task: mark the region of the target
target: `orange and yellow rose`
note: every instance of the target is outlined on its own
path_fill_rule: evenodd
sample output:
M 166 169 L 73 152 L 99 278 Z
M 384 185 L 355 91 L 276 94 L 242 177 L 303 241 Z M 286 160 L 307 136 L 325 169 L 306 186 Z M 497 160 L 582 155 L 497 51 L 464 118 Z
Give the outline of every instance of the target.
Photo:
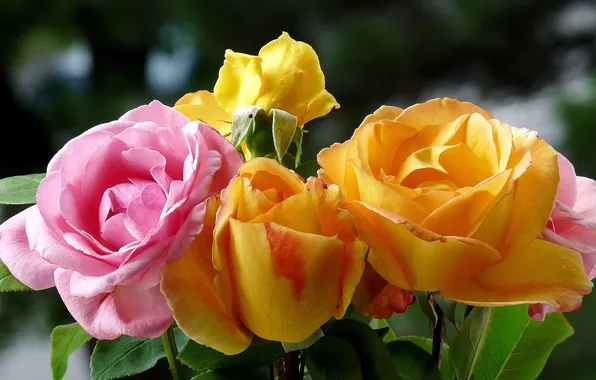
M 577 308 L 583 295 L 590 292 L 592 285 L 584 273 L 580 254 L 567 248 L 539 239 L 552 209 L 559 179 L 556 152 L 534 132 L 509 126 L 495 119 L 487 112 L 471 104 L 445 98 L 437 99 L 405 109 L 384 106 L 366 118 L 350 140 L 321 151 L 318 160 L 322 168 L 319 175 L 325 182 L 338 185 L 350 202 L 349 210 L 355 215 L 360 238 L 372 248 L 367 260 L 389 284 L 408 290 L 439 291 L 445 297 L 471 305 L 490 306 L 543 302 L 565 312 Z
M 335 99 L 325 88 L 325 79 L 316 53 L 312 47 L 304 42 L 295 41 L 285 31 L 279 38 L 264 45 L 256 56 L 226 50 L 224 63 L 219 72 L 219 77 L 214 88 L 214 92 L 202 91 L 187 94 L 178 100 L 174 108 L 192 120 L 202 120 L 217 129 L 224 136 L 231 132 L 231 121 L 237 107 L 258 106 L 268 112 L 272 109 L 280 109 L 297 117 L 299 128 L 311 120 L 325 115 L 339 106 Z
M 250 345 L 253 334 L 265 339 L 294 343 L 305 340 L 332 317 L 341 318 L 344 314 L 363 271 L 366 246 L 357 238 L 352 215 L 341 208 L 341 195 L 338 187 L 333 185 L 325 188 L 321 180 L 311 177 L 306 183 L 297 175 L 271 159 L 255 158 L 242 166 L 238 175 L 222 194 L 220 207 L 215 218 L 219 200 L 212 200 L 205 219 L 205 228 L 196 240 L 192 249 L 182 258 L 166 265 L 162 273 L 162 288 L 179 326 L 191 339 L 227 354 L 239 353 Z

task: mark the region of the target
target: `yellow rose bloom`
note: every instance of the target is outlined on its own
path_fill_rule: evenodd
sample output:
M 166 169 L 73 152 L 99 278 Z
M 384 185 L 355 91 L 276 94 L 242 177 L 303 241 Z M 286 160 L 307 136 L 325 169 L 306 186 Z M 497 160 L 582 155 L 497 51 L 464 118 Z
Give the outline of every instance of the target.
M 285 31 L 279 38 L 266 44 L 256 56 L 233 52 L 229 49 L 225 53 L 225 59 L 213 92 L 203 91 L 188 94 L 177 101 L 174 108 L 193 120 L 202 120 L 224 134 L 230 133 L 232 117 L 238 107 L 259 106 L 268 112 L 272 109 L 280 109 L 297 117 L 299 127 L 316 118 L 324 116 L 339 105 L 331 94 L 325 90 L 325 79 L 316 53 L 312 47 L 306 43 L 293 40 Z
M 445 98 L 433 100 L 404 109 L 384 106 L 366 118 L 350 140 L 342 144 L 335 144 L 319 153 L 320 177 L 328 183 L 336 184 L 351 202 L 350 210 L 356 217 L 359 237 L 372 247 L 367 260 L 381 276 L 391 284 L 407 290 L 438 291 L 445 297 L 470 305 L 489 306 L 529 303 L 544 303 L 566 312 L 580 306 L 582 296 L 590 292 L 592 285 L 584 273 L 580 255 L 573 250 L 539 239 L 551 213 L 559 179 L 556 151 L 534 132 L 509 126 L 495 119 L 487 112 L 471 104 Z
M 357 239 L 353 216 L 341 208 L 341 195 L 338 186 L 325 187 L 320 179 L 310 178 L 306 183 L 292 171 L 267 158 L 255 158 L 241 167 L 239 174 L 222 193 L 222 203 L 214 223 L 206 226 L 190 251 L 180 259 L 167 264 L 162 272 L 162 288 L 179 326 L 191 339 L 227 354 L 236 354 L 249 346 L 253 334 L 268 340 L 296 343 L 305 340 L 332 317 L 341 318 L 344 314 L 364 269 L 365 244 Z M 210 261 L 213 243 L 213 266 Z

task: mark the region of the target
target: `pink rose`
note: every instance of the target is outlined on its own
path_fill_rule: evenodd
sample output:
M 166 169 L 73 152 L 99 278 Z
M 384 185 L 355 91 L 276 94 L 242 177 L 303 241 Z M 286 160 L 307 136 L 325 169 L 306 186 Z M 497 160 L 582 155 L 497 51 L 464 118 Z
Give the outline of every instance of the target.
M 114 339 L 121 335 L 140 337 L 158 337 L 172 324 L 172 314 L 159 288 L 161 266 L 167 261 L 181 256 L 192 240 L 202 229 L 206 200 L 227 186 L 243 162 L 234 147 L 217 132 L 206 124 L 194 122 L 171 108 L 155 101 L 130 111 L 116 121 L 97 126 L 70 141 L 49 163 L 46 178 L 42 181 L 37 193 L 37 204 L 8 220 L 0 228 L 0 257 L 17 278 L 30 287 L 37 290 L 56 286 L 69 311 L 85 330 L 100 339 Z
M 584 177 L 576 176 L 573 165 L 562 155 L 558 153 L 558 160 L 560 180 L 554 206 L 548 223 L 543 232 L 543 238 L 549 241 L 574 250 L 581 254 L 586 275 L 592 280 L 596 277 L 596 181 Z M 532 318 L 538 320 L 543 320 L 547 312 L 557 311 L 548 305 L 530 305 L 529 313 Z

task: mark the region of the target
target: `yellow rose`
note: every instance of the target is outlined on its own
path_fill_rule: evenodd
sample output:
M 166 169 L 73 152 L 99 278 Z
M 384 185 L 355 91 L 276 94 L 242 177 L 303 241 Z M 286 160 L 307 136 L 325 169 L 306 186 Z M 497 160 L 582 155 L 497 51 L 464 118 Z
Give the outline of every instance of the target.
M 215 128 L 224 135 L 230 133 L 232 117 L 238 107 L 259 106 L 268 112 L 272 109 L 280 109 L 297 117 L 299 128 L 311 120 L 326 115 L 333 108 L 339 108 L 339 105 L 331 94 L 325 90 L 325 79 L 319 63 L 318 57 L 311 45 L 293 40 L 285 31 L 278 39 L 270 42 L 261 48 L 258 57 L 226 50 L 224 63 L 220 70 L 214 93 L 203 91 L 187 94 L 176 102 L 175 109 L 193 120 L 202 120 Z
M 190 251 L 180 259 L 167 264 L 162 273 L 162 288 L 179 326 L 193 340 L 228 354 L 239 353 L 249 346 L 253 334 L 265 339 L 294 343 L 305 340 L 333 316 L 339 319 L 343 316 L 364 269 L 365 245 L 357 239 L 352 215 L 340 208 L 341 195 L 336 185 L 325 188 L 319 179 L 311 178 L 306 183 L 297 175 L 271 159 L 255 158 L 241 167 L 239 174 L 223 193 L 221 205 L 215 223 L 208 223 Z M 211 249 L 213 243 L 213 267 L 211 263 Z M 211 221 L 215 212 L 211 209 L 211 214 Z
M 445 297 L 471 305 L 490 306 L 526 303 L 544 303 L 564 311 L 578 308 L 582 296 L 590 292 L 592 285 L 584 273 L 581 258 L 577 252 L 539 239 L 552 209 L 559 180 L 556 151 L 533 132 L 501 123 L 485 111 L 471 104 L 445 98 L 437 99 L 402 110 L 395 107 L 382 107 L 366 118 L 350 140 L 321 151 L 317 158 L 321 166 L 320 177 L 328 183 L 336 183 L 351 202 L 350 211 L 356 216 L 359 237 L 372 247 L 368 261 L 385 280 L 398 287 L 422 291 L 439 291 Z

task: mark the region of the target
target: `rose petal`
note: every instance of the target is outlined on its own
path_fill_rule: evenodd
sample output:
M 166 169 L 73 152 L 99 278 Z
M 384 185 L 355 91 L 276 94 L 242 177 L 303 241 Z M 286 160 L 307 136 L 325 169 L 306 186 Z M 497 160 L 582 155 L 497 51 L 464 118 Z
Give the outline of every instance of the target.
M 20 281 L 29 287 L 35 290 L 40 290 L 52 287 L 54 286 L 54 272 L 56 266 L 44 260 L 37 251 L 33 250 L 30 246 L 26 232 L 26 219 L 35 214 L 40 215 L 37 206 L 33 206 L 14 216 L 0 225 L 0 258 L 14 276 Z M 46 228 L 40 228 L 35 232 L 46 234 L 51 234 Z M 37 221 L 43 223 L 43 221 L 38 216 Z
M 74 318 L 85 330 L 98 339 L 107 340 L 115 339 L 122 335 L 143 338 L 156 338 L 163 334 L 173 321 L 170 310 L 163 295 L 158 287 L 147 289 L 137 286 L 118 286 L 112 293 L 103 293 L 89 298 L 73 296 L 71 292 L 71 278 L 74 272 L 58 268 L 55 273 L 56 286 L 67 308 Z

